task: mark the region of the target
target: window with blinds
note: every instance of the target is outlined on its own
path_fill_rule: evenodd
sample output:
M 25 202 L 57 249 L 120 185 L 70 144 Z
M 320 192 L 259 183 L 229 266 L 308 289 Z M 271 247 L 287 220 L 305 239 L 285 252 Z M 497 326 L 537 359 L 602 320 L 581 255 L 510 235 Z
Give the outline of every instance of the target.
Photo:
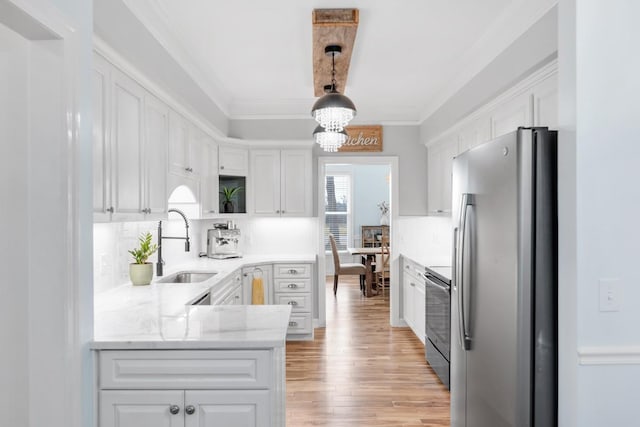
M 334 236 L 338 250 L 346 250 L 347 246 L 350 241 L 351 219 L 351 176 L 347 174 L 331 174 L 327 173 L 325 180 L 325 226 L 324 239 L 326 251 L 332 251 L 328 237 L 330 232 Z

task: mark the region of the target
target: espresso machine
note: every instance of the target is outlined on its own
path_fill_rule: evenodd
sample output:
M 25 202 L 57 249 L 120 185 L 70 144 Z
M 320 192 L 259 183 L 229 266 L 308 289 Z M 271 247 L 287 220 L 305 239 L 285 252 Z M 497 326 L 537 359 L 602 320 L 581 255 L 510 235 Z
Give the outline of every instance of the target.
M 213 228 L 207 230 L 207 257 L 215 259 L 224 259 L 241 257 L 242 255 L 239 251 L 240 231 L 231 220 L 225 223 L 214 223 Z

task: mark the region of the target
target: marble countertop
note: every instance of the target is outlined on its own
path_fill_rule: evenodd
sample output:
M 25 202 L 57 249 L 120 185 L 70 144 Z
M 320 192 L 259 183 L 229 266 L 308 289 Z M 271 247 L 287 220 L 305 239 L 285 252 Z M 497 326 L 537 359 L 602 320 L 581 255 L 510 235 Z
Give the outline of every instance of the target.
M 216 275 L 204 282 L 184 284 L 158 283 L 158 277 L 148 286 L 136 286 L 126 284 L 96 295 L 94 299 L 94 340 L 90 346 L 94 349 L 190 349 L 284 347 L 291 307 L 278 305 L 264 306 L 239 305 L 221 306 L 191 306 L 191 302 L 213 289 L 239 268 L 269 263 L 286 263 L 315 262 L 315 255 L 294 255 L 260 256 L 253 255 L 241 258 L 218 260 L 203 258 L 165 270 L 165 277 L 179 271 L 216 271 Z

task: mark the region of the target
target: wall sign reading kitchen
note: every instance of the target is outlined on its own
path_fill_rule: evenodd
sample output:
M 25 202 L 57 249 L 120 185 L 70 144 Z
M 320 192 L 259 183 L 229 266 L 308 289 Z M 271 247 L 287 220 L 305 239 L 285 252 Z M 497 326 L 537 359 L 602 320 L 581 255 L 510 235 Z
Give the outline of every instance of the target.
M 369 125 L 367 126 L 349 126 L 345 128 L 348 135 L 347 141 L 339 148 L 339 152 L 383 152 L 382 125 Z

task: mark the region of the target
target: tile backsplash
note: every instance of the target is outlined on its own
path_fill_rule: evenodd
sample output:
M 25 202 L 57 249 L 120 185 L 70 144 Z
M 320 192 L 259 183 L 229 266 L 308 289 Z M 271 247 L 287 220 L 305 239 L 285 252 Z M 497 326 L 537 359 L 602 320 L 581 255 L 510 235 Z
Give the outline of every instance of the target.
M 129 282 L 129 267 L 133 257 L 127 251 L 137 247 L 140 234 L 150 231 L 154 237 L 152 241 L 157 242 L 157 221 L 142 222 L 100 223 L 94 224 L 94 292 L 99 293 Z M 317 218 L 254 218 L 250 219 L 245 217 L 233 220 L 241 232 L 240 252 L 247 254 L 312 254 L 317 252 Z M 176 266 L 197 258 L 199 253 L 206 251 L 206 234 L 208 229 L 212 227 L 214 222 L 224 222 L 224 220 L 189 220 L 189 232 L 191 239 L 191 252 L 184 252 L 184 242 L 179 240 L 163 241 L 163 256 L 166 267 Z M 168 236 L 184 236 L 185 229 L 183 220 L 172 216 L 170 220 L 163 220 L 163 235 Z M 157 260 L 157 253 L 148 259 L 155 264 Z

